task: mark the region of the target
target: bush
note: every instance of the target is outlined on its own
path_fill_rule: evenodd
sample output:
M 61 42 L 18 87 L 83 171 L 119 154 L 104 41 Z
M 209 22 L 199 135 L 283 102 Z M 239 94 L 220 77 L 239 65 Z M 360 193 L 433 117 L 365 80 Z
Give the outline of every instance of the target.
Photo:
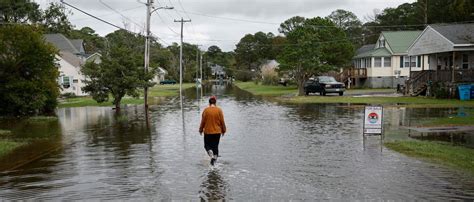
M 276 85 L 278 82 L 278 74 L 275 70 L 275 69 L 267 65 L 263 65 L 265 66 L 262 66 L 261 71 L 262 79 L 262 83 L 265 85 Z
M 70 92 L 68 93 L 61 94 L 61 97 L 64 98 L 76 98 L 77 97 L 75 93 Z
M 440 82 L 435 82 L 431 87 L 432 95 L 436 98 L 440 98 L 444 99 L 449 98 L 449 89 L 444 83 Z
M 56 49 L 52 45 L 45 43 L 41 31 L 36 27 L 28 25 L 4 25 L 0 27 L 0 52 L 2 56 L 0 63 L 0 100 L 0 115 L 9 115 L 18 116 L 53 113 L 57 105 L 57 98 L 59 94 L 59 87 L 56 80 L 59 75 L 58 69 L 55 64 Z
M 246 82 L 252 80 L 253 76 L 253 73 L 250 71 L 237 71 L 235 75 L 236 79 L 240 81 Z

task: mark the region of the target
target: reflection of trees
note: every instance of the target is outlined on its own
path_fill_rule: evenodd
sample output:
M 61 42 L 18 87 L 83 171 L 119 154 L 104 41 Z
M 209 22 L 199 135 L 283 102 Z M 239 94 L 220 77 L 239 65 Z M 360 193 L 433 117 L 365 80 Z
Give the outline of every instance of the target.
M 202 183 L 201 186 L 201 190 L 199 191 L 201 200 L 204 201 L 225 200 L 227 192 L 228 192 L 228 186 L 219 173 L 219 171 L 215 169 L 209 171 L 205 179 Z

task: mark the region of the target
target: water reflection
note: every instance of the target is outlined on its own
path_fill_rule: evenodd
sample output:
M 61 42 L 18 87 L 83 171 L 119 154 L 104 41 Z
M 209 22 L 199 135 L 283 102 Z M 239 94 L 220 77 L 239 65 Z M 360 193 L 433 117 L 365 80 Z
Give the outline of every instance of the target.
M 223 108 L 229 133 L 221 139 L 220 148 L 221 157 L 215 169 L 209 168 L 209 157 L 204 153 L 202 136 L 197 133 L 201 116 L 200 112 L 208 104 L 200 100 L 195 88 L 184 92 L 183 107 L 180 106 L 178 97 L 162 99 L 159 105 L 150 105 L 149 123 L 147 127 L 143 106 L 124 107 L 119 115 L 107 107 L 66 108 L 58 110 L 59 125 L 55 126 L 61 137 L 56 143 L 62 148 L 16 170 L 0 173 L 0 197 L 6 200 L 194 200 L 222 200 L 226 199 L 251 200 L 295 200 L 334 199 L 365 200 L 370 199 L 429 200 L 474 199 L 474 181 L 461 172 L 456 172 L 438 165 L 426 163 L 388 150 L 381 153 L 378 149 L 363 150 L 361 129 L 363 109 L 359 106 L 331 104 L 287 105 L 270 102 L 230 86 L 212 86 L 204 89 L 206 96 L 218 95 L 218 106 Z M 396 139 L 408 138 L 404 127 L 430 115 L 443 116 L 449 109 L 435 110 L 394 108 L 386 110 L 387 138 Z
M 219 168 L 211 168 L 208 173 L 204 176 L 204 179 L 200 187 L 201 189 L 199 192 L 200 197 L 201 201 L 211 201 L 222 200 L 226 199 L 227 193 L 229 188 L 227 183 L 223 178 L 220 173 Z

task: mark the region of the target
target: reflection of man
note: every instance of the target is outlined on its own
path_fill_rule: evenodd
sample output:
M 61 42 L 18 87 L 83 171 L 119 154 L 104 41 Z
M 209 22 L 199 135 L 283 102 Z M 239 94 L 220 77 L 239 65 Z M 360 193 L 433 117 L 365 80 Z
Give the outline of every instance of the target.
M 224 135 L 226 131 L 226 127 L 222 110 L 216 106 L 216 97 L 212 96 L 209 100 L 209 106 L 203 112 L 200 126 L 199 131 L 201 135 L 204 131 L 204 147 L 208 154 L 211 158 L 211 165 L 213 165 L 217 159 L 218 155 L 218 147 L 221 134 Z

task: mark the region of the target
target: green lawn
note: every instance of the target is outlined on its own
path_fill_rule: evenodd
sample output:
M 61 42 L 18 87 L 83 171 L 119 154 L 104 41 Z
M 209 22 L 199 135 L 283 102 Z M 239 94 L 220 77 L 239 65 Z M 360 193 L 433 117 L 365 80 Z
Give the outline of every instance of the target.
M 112 98 L 109 99 L 109 102 L 99 103 L 92 99 L 92 97 L 87 96 L 85 97 L 68 98 L 60 101 L 58 107 L 72 107 L 95 106 L 113 106 Z M 174 85 L 156 85 L 149 89 L 149 99 L 156 97 L 162 97 L 177 96 L 179 93 L 179 83 Z M 122 99 L 121 104 L 144 104 L 143 94 L 142 92 L 140 98 L 125 97 Z M 183 89 L 187 89 L 196 85 L 193 83 L 183 83 Z
M 343 103 L 366 104 L 396 105 L 401 104 L 413 107 L 460 107 L 458 106 L 474 107 L 474 100 L 467 101 L 463 101 L 452 99 L 440 99 L 420 97 L 398 97 L 388 96 L 384 97 L 376 96 L 359 97 L 347 95 L 348 96 L 339 96 L 335 94 L 327 96 L 314 95 L 306 96 L 296 96 L 298 91 L 296 86 L 290 86 L 286 87 L 282 86 L 271 86 L 256 84 L 253 82 L 236 82 L 235 85 L 243 90 L 245 90 L 255 95 L 272 96 L 283 102 L 292 103 Z M 394 92 L 394 89 L 356 89 L 352 90 L 348 90 L 346 94 L 390 92 Z
M 0 157 L 1 157 L 9 153 L 18 147 L 23 145 L 23 143 L 21 143 L 9 140 L 4 140 L 0 139 Z
M 456 114 L 453 114 L 447 117 L 436 118 L 432 118 L 427 120 L 423 120 L 419 122 L 418 126 L 425 127 L 446 126 L 474 126 L 474 109 L 469 109 L 464 111 L 464 115 L 463 116 L 457 115 L 460 113 Z
M 448 143 L 439 142 L 421 141 L 396 141 L 392 142 L 386 142 L 385 146 L 390 149 L 404 154 L 408 156 L 420 158 L 432 162 L 437 163 L 466 171 L 474 175 L 474 149 L 472 149 L 460 146 L 454 146 Z
M 293 85 L 287 86 L 280 86 L 282 85 L 275 86 L 256 84 L 253 82 L 235 82 L 234 84 L 241 89 L 249 92 L 255 95 L 272 96 L 292 95 L 296 95 L 298 91 L 297 86 Z

